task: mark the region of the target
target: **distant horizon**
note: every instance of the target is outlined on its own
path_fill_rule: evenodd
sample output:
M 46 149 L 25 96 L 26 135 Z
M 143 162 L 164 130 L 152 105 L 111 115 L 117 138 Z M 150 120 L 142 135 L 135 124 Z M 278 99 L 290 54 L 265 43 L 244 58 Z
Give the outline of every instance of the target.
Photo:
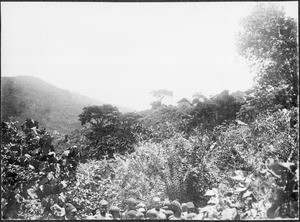
M 32 77 L 45 82 L 46 83 L 47 83 L 59 89 L 68 91 L 72 93 L 77 94 L 81 96 L 87 97 L 91 99 L 97 100 L 99 102 L 104 104 L 108 104 L 119 107 L 124 108 L 130 110 L 134 110 L 129 107 L 120 106 L 117 104 L 112 104 L 108 102 L 105 102 L 93 97 L 85 95 L 81 93 L 67 89 L 59 87 L 54 84 L 50 83 L 43 79 L 42 78 L 30 75 L 17 75 L 15 76 L 1 76 L 1 78 L 4 77 L 10 78 L 21 77 Z M 136 111 L 135 109 L 134 111 Z
M 39 78 L 59 88 L 83 95 L 110 104 L 138 111 L 146 110 L 151 108 L 150 103 L 156 99 L 149 93 L 154 90 L 165 89 L 175 92 L 173 98 L 164 98 L 162 103 L 177 106 L 176 102 L 183 98 L 192 99 L 194 92 L 199 92 L 208 97 L 218 94 L 225 90 L 230 92 L 245 91 L 252 87 L 255 74 L 251 72 L 246 63 L 240 58 L 235 49 L 235 40 L 238 32 L 240 19 L 248 15 L 256 4 L 265 2 L 208 2 L 138 3 L 78 2 L 1 2 L 1 34 L 2 48 L 1 73 L 3 77 L 18 76 L 31 76 Z M 298 2 L 267 2 L 284 7 L 287 15 L 298 19 Z
M 83 94 L 78 92 L 63 88 L 57 86 L 57 85 L 50 83 L 43 79 L 42 78 L 30 75 L 17 75 L 15 76 L 1 76 L 1 78 L 4 77 L 12 78 L 19 77 L 31 77 L 36 78 L 45 82 L 51 85 L 60 89 L 68 91 L 72 93 L 78 94 L 89 98 L 94 99 L 101 103 L 105 104 L 109 104 L 115 106 L 119 108 L 122 108 L 130 110 L 134 112 L 138 112 L 148 110 L 146 109 L 151 109 L 151 107 L 141 110 L 136 110 L 130 107 L 128 107 L 117 104 L 110 103 L 109 101 L 106 102 L 101 100 L 101 99 L 86 95 Z M 177 102 L 182 99 L 185 98 L 189 100 L 191 100 L 194 98 L 190 97 L 182 97 L 182 98 L 178 100 L 175 104 L 165 104 L 163 100 L 162 103 L 163 104 L 168 105 L 177 106 Z M 243 92 L 247 91 L 248 89 L 244 90 L 240 90 L 234 91 L 227 90 L 229 91 L 229 94 L 242 91 Z M 206 98 L 209 98 L 213 96 L 215 96 L 228 89 L 225 89 L 215 94 L 209 96 Z M 152 100 L 155 101 L 155 99 Z

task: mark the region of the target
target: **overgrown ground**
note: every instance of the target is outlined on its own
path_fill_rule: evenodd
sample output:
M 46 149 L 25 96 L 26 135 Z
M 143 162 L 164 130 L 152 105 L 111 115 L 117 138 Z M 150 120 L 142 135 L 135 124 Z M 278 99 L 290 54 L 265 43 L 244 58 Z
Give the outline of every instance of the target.
M 176 200 L 182 203 L 190 201 L 194 202 L 202 218 L 219 219 L 239 219 L 294 218 L 298 217 L 298 124 L 291 126 L 291 118 L 299 109 L 289 111 L 284 109 L 269 115 L 258 116 L 257 121 L 250 124 L 240 122 L 217 128 L 214 133 L 216 140 L 210 139 L 208 135 L 200 133 L 196 133 L 188 138 L 178 132 L 172 137 L 156 143 L 151 140 L 141 140 L 136 144 L 134 152 L 123 154 L 114 154 L 114 158 L 104 158 L 100 160 L 91 159 L 85 160 L 79 154 L 81 149 L 80 132 L 75 133 L 71 141 L 60 140 L 59 146 L 70 147 L 67 151 L 54 153 L 49 147 L 50 154 L 43 153 L 48 145 L 40 142 L 34 147 L 36 136 L 27 132 L 22 132 L 13 127 L 13 123 L 6 123 L 2 125 L 3 141 L 4 146 L 2 152 L 2 208 L 4 218 L 37 219 L 46 218 L 51 211 L 51 206 L 55 203 L 63 207 L 66 202 L 71 203 L 77 208 L 82 219 L 99 207 L 99 200 L 104 198 L 112 205 L 125 206 L 125 200 L 132 197 L 149 205 L 152 198 L 158 195 L 163 199 Z M 47 137 L 46 133 L 38 135 L 41 140 Z M 77 142 L 77 148 L 72 144 L 72 140 Z
M 37 122 L 29 118 L 18 128 L 13 120 L 2 122 L 1 155 L 1 219 L 61 219 L 62 215 L 55 210 L 54 206 L 65 207 L 68 202 L 77 208 L 80 219 L 84 219 L 99 208 L 99 201 L 104 198 L 111 204 L 124 208 L 126 199 L 132 197 L 149 206 L 153 197 L 157 196 L 165 200 L 177 200 L 181 203 L 192 201 L 196 207 L 197 219 L 299 219 L 299 109 L 297 39 L 297 25 L 293 19 L 286 17 L 283 11 L 273 6 L 259 5 L 244 21 L 244 32 L 239 34 L 238 45 L 240 54 L 251 62 L 257 73 L 256 85 L 249 91 L 230 93 L 226 90 L 219 94 L 209 98 L 197 93 L 191 106 L 179 108 L 165 105 L 159 101 L 154 102 L 151 109 L 138 113 L 122 113 L 115 107 L 108 105 L 85 107 L 79 117 L 82 127 L 65 137 L 40 129 Z

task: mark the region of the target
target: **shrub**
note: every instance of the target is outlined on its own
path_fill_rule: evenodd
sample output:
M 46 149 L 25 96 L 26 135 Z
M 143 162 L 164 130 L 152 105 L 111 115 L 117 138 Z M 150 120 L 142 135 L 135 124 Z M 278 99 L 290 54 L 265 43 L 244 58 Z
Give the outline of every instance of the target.
M 210 164 L 210 169 L 214 169 L 220 173 L 228 171 L 240 169 L 251 172 L 257 171 L 260 167 L 259 163 L 265 162 L 267 158 L 274 158 L 280 162 L 290 161 L 297 163 L 299 159 L 298 156 L 298 134 L 297 125 L 291 125 L 291 121 L 299 109 L 287 110 L 283 109 L 271 114 L 260 115 L 254 122 L 247 124 L 237 120 L 237 124 L 232 124 L 227 127 L 219 126 L 216 130 L 217 140 L 216 145 L 212 147 L 208 155 L 211 159 Z
M 6 122 L 2 122 L 2 129 L 1 154 L 2 159 L 1 164 L 1 209 L 4 214 L 1 214 L 3 219 L 40 219 L 48 213 L 51 212 L 50 207 L 56 203 L 63 207 L 64 203 L 64 190 L 68 182 L 72 180 L 73 174 L 76 170 L 78 160 L 75 158 L 76 154 L 76 150 L 68 150 L 61 156 L 57 156 L 52 145 L 52 136 L 44 130 L 38 130 L 38 123 L 31 119 L 27 119 L 22 126 L 22 132 L 15 126 L 16 122 L 10 121 Z
M 218 188 L 214 188 L 206 192 L 205 195 L 210 197 L 208 205 L 200 209 L 200 213 L 202 218 L 227 220 L 226 219 L 234 220 L 232 219 L 263 219 L 286 218 L 298 218 L 298 181 L 295 170 L 297 167 L 294 163 L 286 162 L 282 163 L 274 162 L 271 158 L 260 172 L 256 174 L 239 170 L 232 172 L 231 176 L 227 178 L 224 182 L 219 184 Z
M 161 143 L 147 142 L 140 142 L 133 153 L 128 153 L 124 155 L 115 154 L 113 159 L 103 159 L 99 161 L 92 160 L 86 163 L 80 163 L 76 176 L 77 182 L 68 187 L 67 198 L 69 202 L 73 201 L 80 211 L 81 215 L 87 215 L 92 211 L 99 207 L 99 201 L 104 198 L 110 203 L 124 207 L 124 201 L 129 198 L 133 197 L 149 205 L 151 200 L 160 193 L 160 197 L 164 199 L 177 199 L 181 201 L 192 201 L 199 206 L 204 204 L 202 197 L 206 189 L 211 187 L 214 182 L 214 178 L 207 170 L 204 156 L 205 152 L 201 147 L 197 138 L 193 138 L 189 140 L 185 139 L 182 135 L 176 134 L 173 138 L 165 140 Z

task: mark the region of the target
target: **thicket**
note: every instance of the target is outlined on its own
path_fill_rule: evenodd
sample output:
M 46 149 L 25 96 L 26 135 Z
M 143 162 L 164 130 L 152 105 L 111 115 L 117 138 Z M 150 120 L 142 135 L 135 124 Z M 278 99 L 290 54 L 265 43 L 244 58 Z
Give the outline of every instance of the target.
M 193 200 L 199 208 L 206 204 L 213 205 L 202 208 L 203 218 L 228 219 L 262 219 L 280 217 L 298 218 L 296 206 L 298 202 L 298 180 L 295 173 L 298 168 L 299 155 L 298 150 L 298 112 L 296 96 L 298 92 L 298 86 L 296 82 L 298 78 L 295 34 L 295 20 L 286 17 L 281 10 L 273 6 L 260 5 L 255 8 L 254 12 L 243 21 L 244 27 L 243 32 L 239 34 L 238 45 L 240 54 L 250 61 L 257 73 L 257 83 L 255 87 L 244 93 L 230 94 L 226 91 L 209 99 L 203 98 L 194 101 L 195 107 L 183 109 L 162 104 L 142 113 L 141 119 L 145 129 L 142 133 L 142 141 L 136 145 L 135 151 L 124 156 L 116 156 L 108 162 L 100 162 L 104 165 L 114 164 L 108 169 L 117 169 L 109 186 L 115 188 L 108 194 L 102 191 L 102 195 L 108 198 L 114 203 L 122 205 L 122 201 L 130 195 L 144 201 L 150 200 L 152 195 L 162 192 L 165 198 L 176 199 L 182 201 Z M 206 189 L 214 190 L 214 195 L 203 195 Z M 214 196 L 219 199 L 207 199 L 206 196 Z M 262 188 L 259 184 L 267 184 Z M 100 179 L 96 184 L 102 184 Z M 217 190 L 210 187 L 220 187 Z M 131 190 L 138 190 L 137 194 Z M 272 45 L 268 39 L 272 39 Z
M 2 123 L 1 202 L 2 218 L 12 218 L 31 219 L 48 218 L 52 207 L 55 203 L 62 207 L 68 202 L 73 204 L 79 211 L 79 216 L 83 219 L 98 208 L 100 199 L 107 199 L 109 203 L 124 207 L 126 198 L 133 197 L 149 205 L 154 196 L 159 196 L 163 199 L 177 200 L 181 202 L 193 201 L 199 210 L 197 219 L 258 219 L 295 218 L 299 217 L 298 207 L 299 187 L 299 113 L 297 97 L 298 91 L 298 80 L 295 34 L 295 20 L 285 17 L 283 11 L 275 7 L 259 5 L 251 15 L 244 20 L 244 28 L 238 41 L 239 52 L 252 63 L 257 71 L 257 85 L 245 93 L 238 92 L 230 94 L 227 90 L 211 98 L 200 97 L 194 100 L 194 107 L 178 108 L 161 104 L 141 113 L 121 114 L 117 108 L 110 105 L 84 107 L 79 119 L 84 127 L 63 138 L 53 142 L 53 137 L 45 129 L 39 130 L 37 122 L 29 119 L 23 125 L 22 130 L 16 128 L 12 121 Z
M 78 158 L 77 151 L 72 149 L 66 149 L 62 155 L 56 155 L 55 149 L 52 144 L 53 136 L 44 129 L 38 130 L 38 123 L 31 119 L 27 119 L 22 125 L 22 130 L 16 127 L 16 123 L 11 120 L 7 122 L 2 122 L 1 145 L 1 219 L 48 219 L 50 213 L 54 213 L 49 208 L 55 204 L 58 204 L 63 207 L 65 203 L 65 189 L 70 181 L 74 179 L 74 174 L 78 164 Z M 52 215 L 52 219 L 56 219 L 55 215 Z
M 174 133 L 173 137 L 157 142 L 150 140 L 142 140 L 136 146 L 134 152 L 123 155 L 117 154 L 111 159 L 94 160 L 80 165 L 77 174 L 77 184 L 69 187 L 70 193 L 69 198 L 75 200 L 76 204 L 81 211 L 82 215 L 87 215 L 98 207 L 100 197 L 105 198 L 112 204 L 124 207 L 125 199 L 133 197 L 147 204 L 155 196 L 159 195 L 163 199 L 178 200 L 182 202 L 193 201 L 203 214 L 201 218 L 209 218 L 224 219 L 230 212 L 235 211 L 233 218 L 248 219 L 262 219 L 278 217 L 296 218 L 298 214 L 296 207 L 298 200 L 297 173 L 299 156 L 298 149 L 298 122 L 294 120 L 299 109 L 295 108 L 291 110 L 283 109 L 271 114 L 259 116 L 256 121 L 251 124 L 247 124 L 239 120 L 228 126 L 219 126 L 210 134 L 198 133 L 186 139 L 183 133 Z M 221 198 L 221 207 L 210 199 L 210 195 L 205 195 L 206 191 L 214 188 L 220 188 L 219 193 L 215 198 Z M 280 171 L 276 170 L 279 165 L 287 168 Z M 278 192 L 283 194 L 283 199 L 277 198 Z M 283 208 L 287 208 L 290 213 L 283 213 Z M 241 178 L 236 177 L 236 172 L 240 172 Z M 249 195 L 254 192 L 255 198 Z M 262 210 L 259 204 L 264 204 Z M 271 212 L 276 207 L 276 213 Z M 232 193 L 223 195 L 227 191 Z M 246 199 L 252 203 L 245 203 Z M 292 121 L 296 125 L 291 125 Z
M 51 211 L 50 207 L 55 203 L 63 207 L 65 202 L 70 202 L 79 210 L 79 214 L 83 218 L 96 210 L 100 199 L 105 198 L 111 203 L 123 207 L 126 199 L 132 197 L 149 204 L 153 197 L 159 195 L 164 199 L 176 199 L 182 202 L 193 201 L 200 210 L 200 214 L 204 218 L 210 218 L 223 219 L 227 217 L 245 219 L 259 219 L 281 217 L 297 218 L 298 212 L 296 206 L 298 202 L 298 181 L 297 177 L 298 161 L 298 123 L 295 119 L 298 109 L 288 110 L 283 109 L 268 115 L 262 115 L 254 122 L 249 124 L 239 121 L 228 126 L 219 126 L 213 130 L 214 139 L 210 139 L 210 135 L 200 132 L 186 139 L 183 133 L 175 133 L 173 137 L 158 142 L 140 139 L 133 152 L 123 154 L 115 153 L 112 158 L 104 158 L 100 160 L 92 160 L 76 165 L 84 158 L 78 153 L 83 152 L 78 145 L 86 145 L 87 139 L 78 131 L 60 143 L 61 148 L 69 147 L 68 151 L 62 150 L 55 152 L 49 142 L 50 134 L 43 130 L 38 130 L 30 120 L 31 125 L 20 130 L 14 127 L 14 122 L 3 122 L 2 129 L 2 153 L 3 160 L 1 165 L 2 201 L 3 218 L 15 218 L 32 219 L 47 218 Z M 212 189 L 214 193 L 206 193 Z
M 199 208 L 199 214 L 197 219 L 219 219 L 223 220 L 260 219 L 279 219 L 288 218 L 290 219 L 299 217 L 298 188 L 299 178 L 298 173 L 295 169 L 298 167 L 294 164 L 289 162 L 276 162 L 272 159 L 270 159 L 259 172 L 251 173 L 240 170 L 235 171 L 216 187 L 206 192 L 204 195 L 210 197 L 208 205 L 202 208 Z
M 201 142 L 196 138 L 185 139 L 182 135 L 178 134 L 171 139 L 167 139 L 160 143 L 148 142 L 140 142 L 133 153 L 124 155 L 116 154 L 113 159 L 105 159 L 98 161 L 94 160 L 80 165 L 77 172 L 77 183 L 69 187 L 70 194 L 67 194 L 69 198 L 74 200 L 83 215 L 87 215 L 98 207 L 99 202 L 99 198 L 105 198 L 112 204 L 124 206 L 126 199 L 133 197 L 147 204 L 158 194 L 164 199 L 177 199 L 182 202 L 193 201 L 199 206 L 204 206 L 206 202 L 202 198 L 206 190 L 213 187 L 215 179 L 206 167 L 204 159 L 206 151 L 201 146 Z
M 164 140 L 164 139 L 173 137 L 177 133 L 183 133 L 185 137 L 188 137 L 192 129 L 189 125 L 192 116 L 190 115 L 191 109 L 187 107 L 180 108 L 170 105 L 169 106 L 163 105 L 159 106 L 159 107 L 144 111 L 140 112 L 140 117 L 141 115 L 140 121 L 143 127 L 143 131 L 141 131 L 141 135 L 144 140 L 150 140 L 155 142 L 159 142 Z
M 211 131 L 217 126 L 223 124 L 227 124 L 235 120 L 237 116 L 240 109 L 245 102 L 244 95 L 239 95 L 238 92 L 229 94 L 229 90 L 224 90 L 224 91 L 210 98 L 207 98 L 203 95 L 200 101 L 198 97 L 194 99 L 194 107 L 190 111 L 190 115 L 191 117 L 189 121 L 188 126 L 190 130 L 197 129 L 202 131 L 207 130 Z

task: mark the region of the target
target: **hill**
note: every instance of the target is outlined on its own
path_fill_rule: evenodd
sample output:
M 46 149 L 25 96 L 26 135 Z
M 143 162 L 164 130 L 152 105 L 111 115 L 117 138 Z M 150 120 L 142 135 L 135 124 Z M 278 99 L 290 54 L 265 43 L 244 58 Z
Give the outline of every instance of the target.
M 1 120 L 7 120 L 10 116 L 22 123 L 27 118 L 32 118 L 38 121 L 41 127 L 45 127 L 49 130 L 54 130 L 66 134 L 80 127 L 80 123 L 77 116 L 81 113 L 84 106 L 93 105 L 102 105 L 103 103 L 95 99 L 94 99 L 56 87 L 38 78 L 30 76 L 18 76 L 16 77 L 1 77 Z

